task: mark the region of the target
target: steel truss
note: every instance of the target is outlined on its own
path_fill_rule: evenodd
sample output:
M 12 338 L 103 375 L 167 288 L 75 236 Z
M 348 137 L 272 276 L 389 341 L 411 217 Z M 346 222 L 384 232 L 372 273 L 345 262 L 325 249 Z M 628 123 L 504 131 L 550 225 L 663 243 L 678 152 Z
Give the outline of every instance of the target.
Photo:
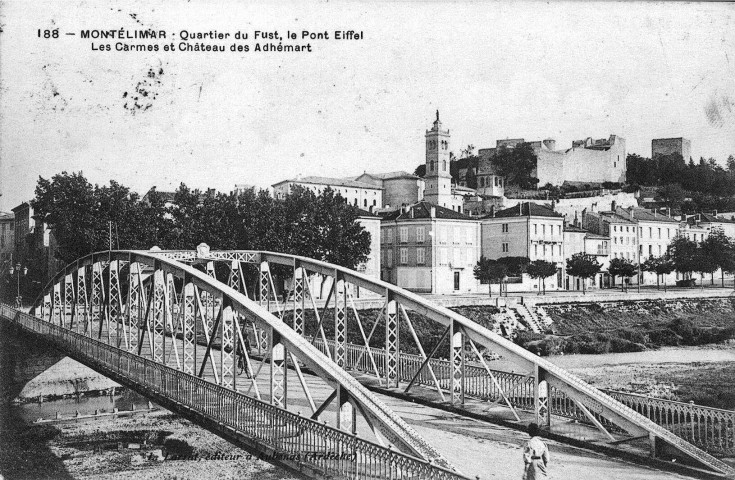
M 161 252 L 165 256 L 191 263 L 236 261 L 240 264 L 255 264 L 259 271 L 259 304 L 282 319 L 284 312 L 271 273 L 271 265 L 289 266 L 293 272 L 291 294 L 283 296 L 283 302 L 292 301 L 292 324 L 294 333 L 304 335 L 338 366 L 374 374 L 389 387 L 398 388 L 403 383 L 407 394 L 415 384 L 433 386 L 441 400 L 462 405 L 468 396 L 468 382 L 477 380 L 478 367 L 468 365 L 468 354 L 477 363 L 491 390 L 495 392 L 492 403 L 506 405 L 518 421 L 518 409 L 532 410 L 536 422 L 548 430 L 552 429 L 552 410 L 559 405 L 576 410 L 573 415 L 594 425 L 613 443 L 619 443 L 627 438 L 650 438 L 651 456 L 661 455 L 663 444 L 715 471 L 732 472 L 728 466 L 573 375 L 455 312 L 432 304 L 420 296 L 357 272 L 320 261 L 286 254 L 261 251 L 208 251 L 203 252 Z M 378 322 L 374 322 L 368 336 L 357 310 L 352 292 L 356 287 L 377 295 L 383 302 L 379 317 L 386 331 L 382 349 L 372 342 Z M 255 331 L 255 339 L 260 351 L 267 352 L 276 375 L 271 383 L 273 397 L 285 403 L 285 392 L 280 394 L 280 358 L 287 359 L 288 352 L 280 353 L 279 337 Z M 446 327 L 441 342 L 427 355 L 414 329 L 409 312 Z M 480 349 L 497 354 L 516 363 L 527 374 L 518 376 L 509 384 L 503 373 L 490 370 Z M 401 326 L 408 328 L 419 354 L 415 361 L 401 350 Z M 325 301 L 314 297 L 310 280 L 316 276 L 326 280 L 330 286 Z M 328 338 L 324 329 L 325 317 L 331 309 L 334 320 L 333 336 Z M 316 329 L 305 328 L 308 303 L 316 321 Z M 443 345 L 449 350 L 449 361 L 439 360 L 436 355 Z M 347 343 L 352 331 L 363 341 L 361 345 Z M 336 390 L 327 403 L 339 397 L 340 391 Z M 292 369 L 299 365 L 294 360 Z

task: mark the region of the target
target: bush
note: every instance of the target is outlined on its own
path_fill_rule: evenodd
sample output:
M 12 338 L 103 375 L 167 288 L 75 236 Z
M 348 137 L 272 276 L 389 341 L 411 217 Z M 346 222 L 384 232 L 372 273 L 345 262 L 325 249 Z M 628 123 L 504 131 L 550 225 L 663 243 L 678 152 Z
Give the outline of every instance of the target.
M 696 279 L 684 279 L 676 281 L 676 286 L 679 287 L 692 287 L 696 286 Z

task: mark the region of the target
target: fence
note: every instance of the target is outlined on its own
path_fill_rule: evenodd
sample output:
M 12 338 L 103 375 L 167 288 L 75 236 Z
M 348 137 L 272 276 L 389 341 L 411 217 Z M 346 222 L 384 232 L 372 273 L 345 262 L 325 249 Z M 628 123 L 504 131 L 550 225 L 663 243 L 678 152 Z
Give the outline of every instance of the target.
M 692 444 L 711 454 L 722 456 L 735 456 L 735 411 L 726 410 L 656 398 L 635 394 L 605 389 L 601 390 L 640 414 Z M 521 410 L 534 411 L 534 394 L 533 379 L 520 374 L 491 370 L 498 386 L 482 365 L 466 362 L 465 367 L 465 394 L 482 400 L 497 401 L 502 399 L 498 384 L 513 406 Z M 384 375 L 385 369 L 385 350 L 371 347 L 374 367 L 364 346 L 348 344 L 346 354 L 346 366 L 363 372 Z M 575 402 L 554 387 L 548 387 L 549 408 L 552 415 L 575 420 L 581 423 L 592 424 Z M 449 360 L 432 358 L 429 362 L 442 389 L 448 391 L 451 387 L 452 366 Z M 407 382 L 411 380 L 423 363 L 422 357 L 401 352 L 399 378 Z M 414 383 L 432 387 L 436 386 L 428 368 L 423 368 Z M 608 429 L 617 430 L 616 426 L 608 420 L 593 413 L 598 421 Z M 315 344 L 322 352 L 326 352 L 323 342 L 319 339 Z M 330 348 L 333 349 L 333 341 L 329 341 Z

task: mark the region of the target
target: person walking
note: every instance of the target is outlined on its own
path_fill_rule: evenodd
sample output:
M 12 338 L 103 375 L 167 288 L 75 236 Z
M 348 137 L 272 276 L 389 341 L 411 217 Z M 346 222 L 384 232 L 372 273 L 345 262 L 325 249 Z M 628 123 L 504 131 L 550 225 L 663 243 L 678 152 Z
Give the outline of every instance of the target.
M 527 431 L 531 438 L 526 444 L 523 451 L 524 469 L 522 480 L 534 480 L 548 477 L 547 471 L 549 460 L 549 453 L 548 448 L 538 435 L 539 433 L 539 426 L 535 423 L 529 423 Z

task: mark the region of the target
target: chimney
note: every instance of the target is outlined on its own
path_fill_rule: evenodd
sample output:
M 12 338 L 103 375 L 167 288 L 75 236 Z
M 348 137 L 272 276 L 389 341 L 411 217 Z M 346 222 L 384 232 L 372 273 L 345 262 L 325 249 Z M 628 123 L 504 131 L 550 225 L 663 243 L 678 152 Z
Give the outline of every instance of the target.
M 611 210 L 612 212 L 616 212 L 616 209 L 617 205 L 615 200 L 614 199 L 611 203 Z
M 519 215 L 523 216 L 522 209 L 523 202 L 519 202 Z
M 430 216 L 431 218 L 435 218 L 436 216 L 436 207 L 432 205 L 430 208 Z
M 414 209 L 410 207 L 407 208 L 409 208 L 410 218 L 414 219 Z
M 495 217 L 495 205 L 491 205 L 490 208 L 490 213 L 493 218 Z

